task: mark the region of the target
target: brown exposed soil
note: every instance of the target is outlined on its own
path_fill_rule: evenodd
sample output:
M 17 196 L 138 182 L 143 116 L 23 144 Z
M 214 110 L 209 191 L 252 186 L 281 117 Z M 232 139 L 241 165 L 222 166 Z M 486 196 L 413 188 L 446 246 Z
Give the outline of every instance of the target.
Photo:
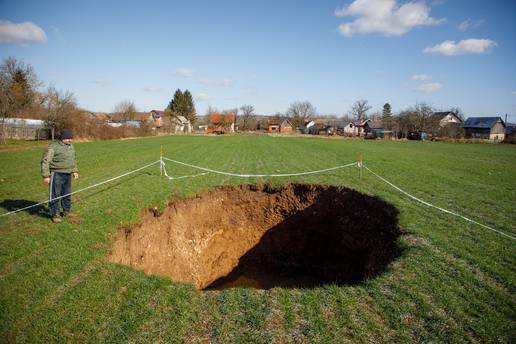
M 162 214 L 150 210 L 144 213 L 141 224 L 120 229 L 109 256 L 110 261 L 128 265 L 147 273 L 170 277 L 175 281 L 191 283 L 202 289 L 218 289 L 237 286 L 245 286 L 258 288 L 287 287 L 310 287 L 331 283 L 343 284 L 358 282 L 381 273 L 397 254 L 397 239 L 400 234 L 397 223 L 398 212 L 393 206 L 378 198 L 369 196 L 350 189 L 332 186 L 297 184 L 290 184 L 279 187 L 259 185 L 221 186 L 192 198 L 175 201 L 168 206 Z

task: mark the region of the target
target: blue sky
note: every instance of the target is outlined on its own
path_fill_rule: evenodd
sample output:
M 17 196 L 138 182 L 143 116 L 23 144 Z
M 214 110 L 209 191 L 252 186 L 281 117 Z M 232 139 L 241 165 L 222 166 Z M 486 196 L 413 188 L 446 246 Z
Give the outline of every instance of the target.
M 0 58 L 13 56 L 32 65 L 43 83 L 74 92 L 81 107 L 94 111 L 112 111 L 115 104 L 123 100 L 132 100 L 139 110 L 164 109 L 177 88 L 189 89 L 194 96 L 198 113 L 202 115 L 209 104 L 219 109 L 238 107 L 244 104 L 254 105 L 258 114 L 284 113 L 292 101 L 309 100 L 321 114 L 344 114 L 356 99 L 368 99 L 376 112 L 388 100 L 396 112 L 418 102 L 426 102 L 441 110 L 458 105 L 469 116 L 511 115 L 511 121 L 516 121 L 516 7 L 516 1 L 437 0 L 417 1 L 382 0 L 330 1 L 9 1 L 0 0 Z

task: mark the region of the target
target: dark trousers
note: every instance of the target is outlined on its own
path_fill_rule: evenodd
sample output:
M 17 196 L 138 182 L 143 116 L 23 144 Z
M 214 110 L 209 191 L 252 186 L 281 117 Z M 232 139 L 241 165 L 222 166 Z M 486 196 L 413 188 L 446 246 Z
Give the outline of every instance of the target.
M 53 172 L 51 174 L 51 179 L 49 188 L 50 202 L 49 201 L 50 215 L 55 216 L 60 213 L 60 207 L 61 205 L 64 212 L 70 212 L 71 208 L 71 195 L 56 200 L 54 199 L 61 196 L 66 195 L 71 193 L 71 174 L 67 173 Z

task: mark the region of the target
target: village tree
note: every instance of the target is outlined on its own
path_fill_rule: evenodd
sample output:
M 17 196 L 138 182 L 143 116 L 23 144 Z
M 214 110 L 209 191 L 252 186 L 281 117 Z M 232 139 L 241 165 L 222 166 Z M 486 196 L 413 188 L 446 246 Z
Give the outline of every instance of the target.
M 183 92 L 179 89 L 177 89 L 174 94 L 173 98 L 170 102 L 167 109 L 173 114 L 177 116 L 182 116 L 189 120 L 193 123 L 196 121 L 196 112 L 194 102 L 191 94 L 187 89 Z
M 382 110 L 382 117 L 381 115 L 382 121 L 382 125 L 387 128 L 391 129 L 393 123 L 392 113 L 392 109 L 390 104 L 389 103 L 385 103 Z
M 240 108 L 241 111 L 242 127 L 243 130 L 249 130 L 250 124 L 251 119 L 254 114 L 255 109 L 254 106 L 250 105 L 242 105 Z
M 51 86 L 43 93 L 42 100 L 42 106 L 44 113 L 46 126 L 51 129 L 52 140 L 53 138 L 54 140 L 55 130 L 60 130 L 66 127 L 70 128 L 73 121 L 73 114 L 76 112 L 77 108 L 76 100 L 74 94 L 68 91 L 60 91 Z
M 372 107 L 369 105 L 367 100 L 357 100 L 351 107 L 350 111 L 351 115 L 356 121 L 361 122 L 362 122 L 367 119 L 367 111 L 369 111 Z
M 303 126 L 305 121 L 310 118 L 315 116 L 316 112 L 316 108 L 308 101 L 296 101 L 289 106 L 286 113 L 287 117 L 289 117 L 291 122 L 294 127 L 299 127 Z
M 3 143 L 5 138 L 3 137 L 5 120 L 4 119 L 21 115 L 28 111 L 34 104 L 37 97 L 37 89 L 40 85 L 36 74 L 31 66 L 15 59 L 14 57 L 7 57 L 0 66 L 0 120 L 2 124 L 1 133 Z
M 137 110 L 135 105 L 133 101 L 128 100 L 124 100 L 115 105 L 114 110 L 115 113 L 119 113 L 123 119 L 123 120 L 127 121 L 128 120 L 134 120 Z

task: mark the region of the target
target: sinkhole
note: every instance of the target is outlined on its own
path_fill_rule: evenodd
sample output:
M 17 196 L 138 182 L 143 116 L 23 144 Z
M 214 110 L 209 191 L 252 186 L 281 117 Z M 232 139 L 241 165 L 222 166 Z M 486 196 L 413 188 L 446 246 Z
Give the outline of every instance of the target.
M 348 188 L 325 185 L 301 184 L 290 184 L 277 186 L 265 185 L 220 186 L 193 197 L 171 202 L 161 215 L 151 210 L 143 212 L 141 222 L 137 225 L 120 229 L 114 240 L 113 247 L 109 254 L 110 261 L 131 266 L 146 273 L 169 277 L 174 281 L 194 284 L 199 289 L 221 289 L 233 287 L 248 287 L 266 289 L 276 287 L 295 288 L 307 288 L 330 284 L 345 284 L 356 283 L 380 274 L 398 254 L 397 238 L 400 234 L 397 217 L 398 213 L 395 207 L 379 198 L 366 195 Z

